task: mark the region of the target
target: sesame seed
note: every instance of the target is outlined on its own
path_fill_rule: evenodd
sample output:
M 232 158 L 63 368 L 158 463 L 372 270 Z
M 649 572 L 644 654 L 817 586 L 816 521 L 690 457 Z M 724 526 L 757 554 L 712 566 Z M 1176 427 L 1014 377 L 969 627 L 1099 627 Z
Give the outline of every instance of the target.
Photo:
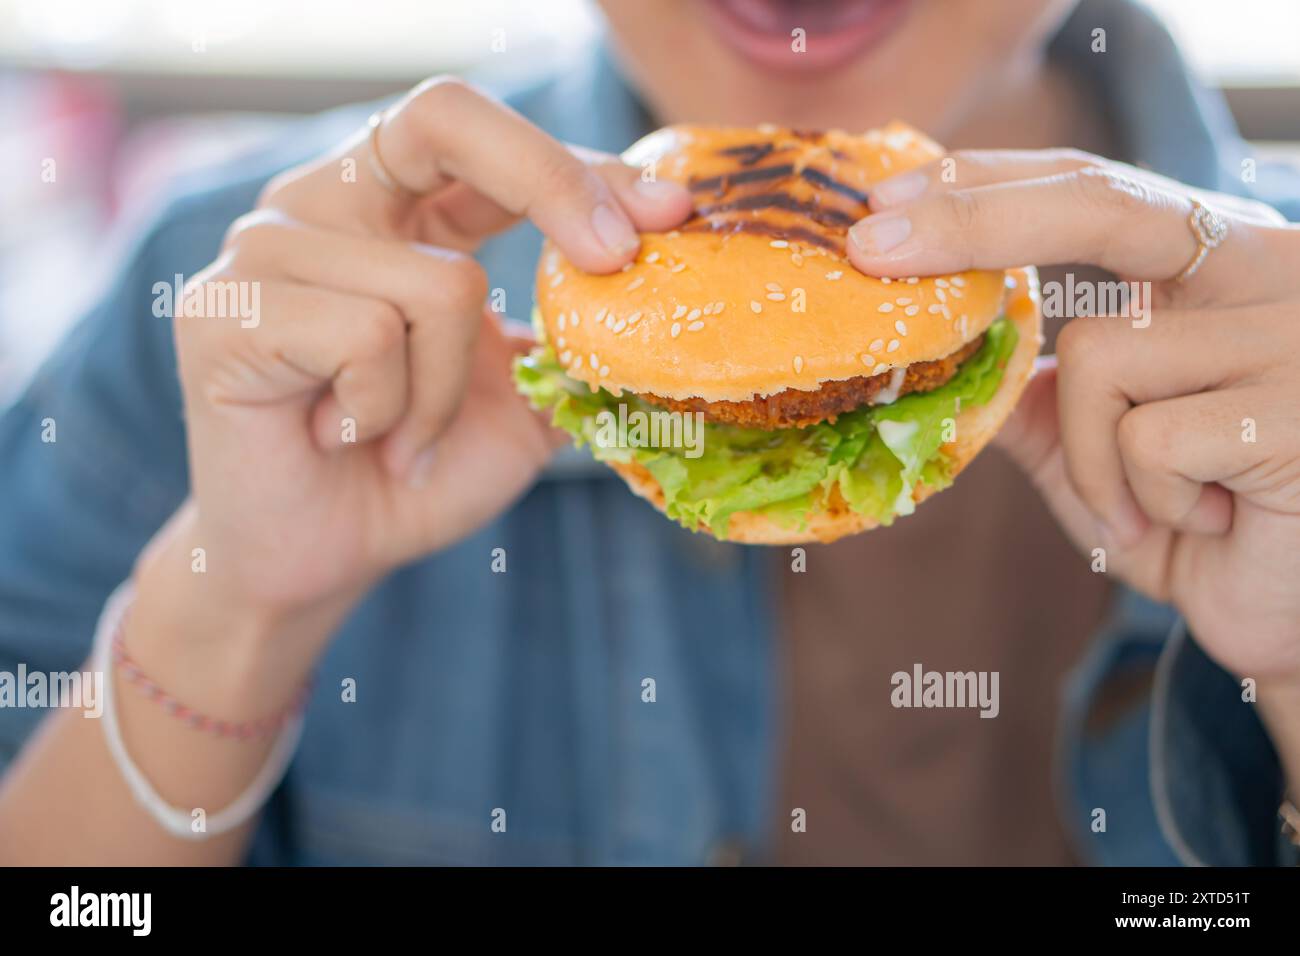
M 698 319 L 702 313 L 701 309 L 697 308 L 690 311 L 686 318 L 688 322 L 692 322 Z
M 600 363 L 596 353 L 592 352 L 589 357 L 589 363 L 592 369 L 597 369 Z
M 952 314 L 948 306 L 946 305 L 941 307 L 941 313 L 945 319 L 951 320 Z
M 631 281 L 626 288 L 627 291 L 633 291 L 645 283 L 645 276 L 638 276 Z
M 963 287 L 966 285 L 966 281 L 963 277 L 959 276 L 953 276 L 951 280 L 953 286 L 959 287 Z
M 842 276 L 844 272 L 836 270 L 838 271 L 833 271 L 825 273 L 825 278 L 832 281 L 839 280 Z
M 566 320 L 567 318 L 565 313 L 561 312 L 557 321 L 557 327 L 560 332 L 564 331 L 566 326 Z
M 560 359 L 562 364 L 567 365 L 570 363 L 572 356 L 572 351 L 567 349 L 561 353 Z
M 932 304 L 927 307 L 927 314 L 939 314 L 943 307 L 937 304 Z
M 968 334 L 967 327 L 967 319 L 964 314 L 959 321 L 961 335 L 966 338 Z
M 628 325 L 634 325 L 642 316 L 642 311 L 635 311 L 627 317 L 626 321 Z
M 678 263 L 670 268 L 670 272 L 675 273 L 679 273 L 685 269 L 685 263 Z
M 868 347 L 870 352 L 879 352 L 884 346 L 884 340 L 879 338 L 871 342 L 871 343 Z
M 707 316 L 712 315 L 713 311 L 713 303 L 707 303 L 703 308 L 703 315 Z
M 793 362 L 793 366 L 796 374 L 800 374 L 802 371 L 804 363 L 802 356 L 795 355 Z
M 705 323 L 701 321 L 694 321 L 687 326 L 687 330 L 693 332 L 699 331 L 703 329 L 705 325 Z
M 755 300 L 751 300 L 750 305 L 751 309 L 753 313 L 758 314 L 762 312 L 762 306 L 759 302 Z
M 902 306 L 906 306 L 911 304 L 913 300 L 909 297 L 898 297 L 895 301 L 897 305 Z
M 897 350 L 900 346 L 900 341 L 897 339 L 892 339 L 888 346 L 887 351 L 892 353 Z
M 778 239 L 770 241 L 770 246 L 773 248 L 789 248 L 789 241 Z
M 619 270 L 622 272 L 627 272 L 633 267 L 634 263 L 632 262 L 628 262 Z
M 935 292 L 938 302 L 942 303 L 946 301 L 946 295 L 945 291 L 941 288 L 936 288 Z
M 775 283 L 768 283 L 765 285 L 765 289 L 770 292 L 781 292 L 782 288 L 779 284 Z
M 959 299 L 964 297 L 963 293 L 960 290 L 954 289 L 950 291 L 953 298 Z
M 621 319 L 613 326 L 612 331 L 617 334 L 622 332 L 626 328 L 628 324 L 626 320 Z
M 713 302 L 714 314 L 721 314 L 723 311 L 726 305 L 725 301 L 718 301 L 714 303 Z
M 615 314 L 611 312 L 606 318 L 604 324 L 608 329 L 614 330 L 617 320 Z
M 570 324 L 573 328 L 577 328 L 580 323 L 580 317 L 578 312 L 575 309 L 571 314 L 570 320 Z
M 909 316 L 913 316 L 919 313 L 919 305 L 912 305 L 907 307 L 904 311 L 905 315 Z
M 607 307 L 601 307 L 596 314 L 594 321 L 598 324 L 603 322 L 608 312 Z
M 895 329 L 900 336 L 907 336 L 907 326 L 903 320 L 900 319 L 895 321 Z
M 801 255 L 797 253 L 791 255 L 791 259 L 792 263 L 796 266 L 802 266 L 805 258 Z
M 784 293 L 776 292 L 771 292 L 767 294 L 766 298 L 771 301 L 784 301 L 786 297 Z
M 672 230 L 666 234 L 666 237 L 670 239 L 675 239 L 680 236 L 680 232 L 677 230 Z
M 948 288 L 949 284 L 947 280 L 942 278 L 936 278 L 935 283 L 936 287 L 943 289 L 944 288 Z
M 677 338 L 681 332 L 681 322 L 674 322 L 671 327 L 670 332 L 672 338 Z
M 685 315 L 687 311 L 687 307 L 684 305 L 678 305 L 673 315 L 673 319 L 678 319 Z
M 908 284 L 916 285 L 919 281 L 919 277 L 913 276 L 909 277 L 905 280 Z
M 860 358 L 864 365 L 871 366 L 875 364 L 876 360 L 874 357 L 867 353 L 863 353 Z
M 653 251 L 646 256 L 644 261 L 647 263 L 656 263 L 660 258 L 660 251 Z
M 600 369 L 598 375 L 603 378 L 609 375 L 610 370 L 608 365 L 603 365 Z
M 565 277 L 564 273 L 557 273 L 550 279 L 550 285 L 552 288 L 556 287 L 563 282 Z
M 881 277 L 881 282 L 887 285 L 891 283 L 892 279 L 889 277 Z
M 886 302 L 880 304 L 878 307 L 878 312 L 883 313 L 888 313 L 893 311 L 894 307 L 893 303 Z
M 566 348 L 566 338 L 563 336 L 559 336 L 557 342 L 558 347 L 562 349 Z

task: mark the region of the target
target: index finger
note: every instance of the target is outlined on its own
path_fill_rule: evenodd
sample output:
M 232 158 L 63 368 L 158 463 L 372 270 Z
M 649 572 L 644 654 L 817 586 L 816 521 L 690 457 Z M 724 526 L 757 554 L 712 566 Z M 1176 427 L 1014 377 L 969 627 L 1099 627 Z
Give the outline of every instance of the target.
M 1196 206 L 1188 195 L 1110 168 L 1091 167 L 1038 178 L 948 190 L 924 191 L 918 198 L 864 218 L 851 228 L 847 255 L 860 270 L 875 275 L 921 275 L 975 268 L 1006 268 L 1030 262 L 1040 265 L 1083 263 L 1098 266 L 1125 278 L 1158 281 L 1175 279 L 1194 261 L 1201 247 L 1190 219 Z M 1199 289 L 1212 290 L 1218 295 L 1234 295 L 1243 285 L 1242 276 L 1253 276 L 1262 284 L 1269 278 L 1260 274 L 1262 227 L 1225 212 L 1221 207 L 1209 214 L 1228 228 L 1191 282 Z
M 454 78 L 440 78 L 425 83 L 385 113 L 372 141 L 369 130 L 352 138 L 339 155 L 316 165 L 295 179 L 273 183 L 269 203 L 319 223 L 325 218 L 340 226 L 361 221 L 381 230 L 415 210 L 418 204 L 460 183 L 468 186 L 508 215 L 529 217 L 580 269 L 605 273 L 623 266 L 640 245 L 635 225 L 608 182 L 562 144 L 507 107 Z M 339 162 L 348 163 L 354 175 L 347 188 L 340 188 Z M 371 145 L 379 145 L 378 164 Z M 388 175 L 399 188 L 383 182 Z M 689 207 L 688 199 L 680 211 L 683 216 Z

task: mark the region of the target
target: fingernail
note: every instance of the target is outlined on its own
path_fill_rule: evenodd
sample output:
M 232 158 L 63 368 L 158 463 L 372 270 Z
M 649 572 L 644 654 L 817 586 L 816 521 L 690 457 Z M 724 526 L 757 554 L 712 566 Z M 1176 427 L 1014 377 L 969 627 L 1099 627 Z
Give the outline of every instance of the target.
M 653 180 L 649 181 L 638 178 L 634 184 L 634 188 L 639 195 L 648 200 L 655 202 L 663 202 L 673 199 L 686 192 L 685 188 L 678 183 L 670 180 Z
M 859 221 L 849 231 L 849 237 L 861 252 L 871 257 L 888 252 L 904 241 L 911 233 L 911 222 L 907 217 L 896 215 L 875 215 Z
M 614 210 L 608 203 L 602 203 L 595 208 L 592 215 L 592 227 L 602 243 L 610 252 L 622 256 L 638 248 L 640 241 L 636 232 L 623 214 Z
M 877 184 L 872 192 L 872 199 L 883 205 L 890 205 L 910 201 L 923 193 L 928 185 L 928 178 L 922 172 L 909 172 L 885 180 Z
M 408 484 L 415 489 L 421 489 L 427 485 L 436 456 L 436 446 L 431 446 L 418 454 L 413 461 L 408 474 Z

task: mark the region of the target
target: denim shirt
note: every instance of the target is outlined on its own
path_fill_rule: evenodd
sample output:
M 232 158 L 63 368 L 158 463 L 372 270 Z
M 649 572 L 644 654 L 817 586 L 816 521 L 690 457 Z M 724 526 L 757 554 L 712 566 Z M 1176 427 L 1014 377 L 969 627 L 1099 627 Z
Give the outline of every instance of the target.
M 648 507 L 583 453 L 563 452 L 523 499 L 480 533 L 387 577 L 352 614 L 321 660 L 299 752 L 263 816 L 248 858 L 254 864 L 686 864 L 710 862 L 720 846 L 742 846 L 760 860 L 773 807 L 777 688 L 769 550 L 720 543 L 683 531 Z M 169 322 L 151 315 L 152 285 L 197 271 L 214 258 L 227 224 L 250 208 L 267 177 L 327 149 L 363 122 L 370 108 L 349 108 L 301 122 L 274 148 L 185 184 L 128 251 L 111 287 L 0 420 L 0 671 L 76 669 L 85 659 L 100 607 L 146 542 L 188 493 L 185 435 Z M 1062 811 L 1085 859 L 1108 863 L 1293 863 L 1276 832 L 1282 776 L 1272 747 L 1233 679 L 1205 658 L 1168 610 L 1126 594 L 1070 687 L 1061 724 Z M 1095 89 L 1121 136 L 1125 157 L 1198 186 L 1241 192 L 1238 139 L 1221 102 L 1194 86 L 1168 36 L 1146 13 L 1119 0 L 1084 0 L 1051 49 Z M 616 152 L 645 132 L 647 117 L 602 50 L 553 79 L 498 93 L 536 124 L 565 140 Z M 527 224 L 486 244 L 479 257 L 513 315 L 527 315 L 540 236 Z M 1152 698 L 1100 735 L 1082 729 L 1097 688 L 1114 675 L 1159 663 Z M 1 709 L 0 768 L 12 759 L 42 715 L 40 710 Z M 1269 199 L 1296 219 L 1300 185 L 1279 181 Z M 1093 28 L 1107 29 L 1109 53 L 1089 53 Z M 1107 809 L 1106 832 L 1092 832 L 1093 807 Z M 57 422 L 57 443 L 40 441 L 46 418 Z M 495 548 L 507 551 L 506 574 L 491 570 Z M 653 705 L 641 699 L 645 677 L 657 683 Z M 356 702 L 343 702 L 341 683 L 355 680 Z M 1273 181 L 1261 166 L 1259 189 Z

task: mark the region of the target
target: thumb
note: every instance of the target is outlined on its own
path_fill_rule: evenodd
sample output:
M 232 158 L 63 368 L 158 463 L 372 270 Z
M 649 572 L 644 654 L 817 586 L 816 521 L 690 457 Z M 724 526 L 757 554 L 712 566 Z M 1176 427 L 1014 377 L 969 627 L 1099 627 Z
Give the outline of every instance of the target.
M 1100 525 L 1074 490 L 1067 471 L 1063 447 L 1060 442 L 1057 387 L 1057 361 L 1055 355 L 1039 357 L 1035 364 L 1035 374 L 1022 395 L 1017 407 L 994 439 L 994 443 L 1008 454 L 1032 481 L 1067 535 L 1081 550 L 1089 551 L 1101 544 L 1110 547 L 1100 532 Z
M 1059 435 L 1057 400 L 1057 361 L 1055 355 L 1036 358 L 1033 376 L 1012 413 L 995 436 L 994 443 L 1008 454 L 1031 479 L 1038 482 L 1053 453 L 1058 451 Z

